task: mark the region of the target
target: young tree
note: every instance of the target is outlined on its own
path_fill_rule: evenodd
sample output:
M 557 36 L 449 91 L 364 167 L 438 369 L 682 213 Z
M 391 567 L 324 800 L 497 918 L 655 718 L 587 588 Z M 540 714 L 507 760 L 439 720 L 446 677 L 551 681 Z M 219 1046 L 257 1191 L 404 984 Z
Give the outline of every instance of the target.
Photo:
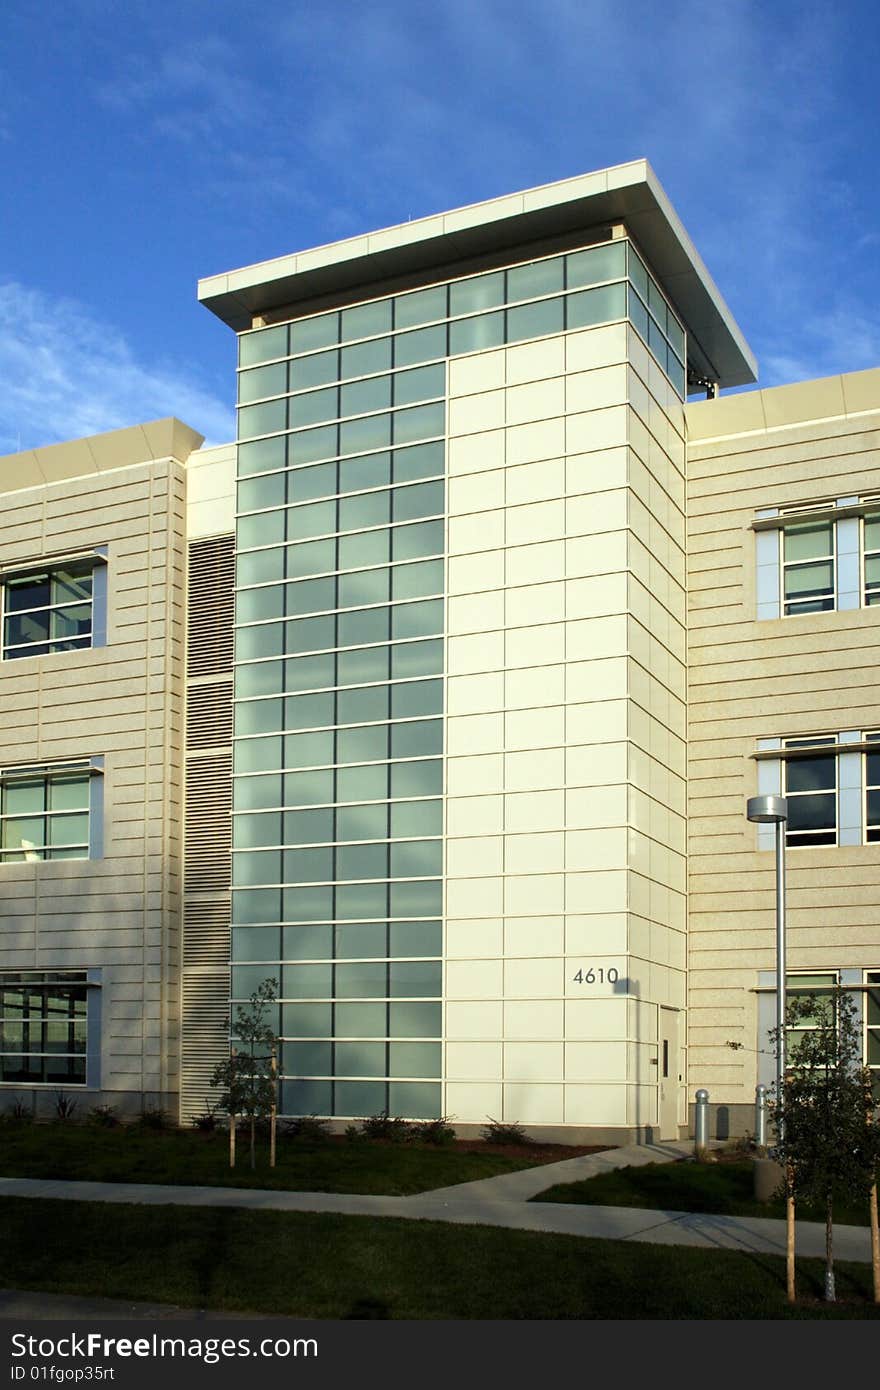
M 852 994 L 838 987 L 830 995 L 800 996 L 790 1002 L 786 1011 L 787 1065 L 782 1098 L 775 1097 L 772 1108 L 778 1136 L 775 1155 L 786 1171 L 787 1195 L 824 1207 L 826 1231 L 825 1299 L 835 1300 L 833 1253 L 833 1203 L 835 1195 L 867 1202 L 880 1160 L 880 1123 L 875 1112 L 870 1071 L 861 1065 L 861 1031 Z
M 255 1168 L 255 1135 L 257 1119 L 274 1115 L 276 1100 L 275 1059 L 277 1055 L 278 1037 L 266 1020 L 267 1012 L 276 1001 L 278 985 L 276 979 L 265 979 L 250 997 L 248 1005 L 237 1007 L 233 1035 L 238 1046 L 231 1048 L 229 1058 L 214 1069 L 210 1084 L 224 1088 L 217 1106 L 230 1116 L 230 1166 L 235 1167 L 235 1117 L 242 1114 L 250 1123 L 250 1167 Z

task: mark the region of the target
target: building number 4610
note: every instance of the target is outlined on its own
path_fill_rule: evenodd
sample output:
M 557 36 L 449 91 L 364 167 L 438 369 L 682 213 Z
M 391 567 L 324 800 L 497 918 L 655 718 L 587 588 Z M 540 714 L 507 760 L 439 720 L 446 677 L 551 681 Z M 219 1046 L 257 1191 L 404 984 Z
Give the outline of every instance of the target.
M 580 968 L 573 977 L 574 982 L 591 984 L 596 982 L 601 983 L 607 982 L 613 984 L 617 983 L 619 976 L 619 971 L 613 967 L 606 969 L 589 967 L 585 970 Z

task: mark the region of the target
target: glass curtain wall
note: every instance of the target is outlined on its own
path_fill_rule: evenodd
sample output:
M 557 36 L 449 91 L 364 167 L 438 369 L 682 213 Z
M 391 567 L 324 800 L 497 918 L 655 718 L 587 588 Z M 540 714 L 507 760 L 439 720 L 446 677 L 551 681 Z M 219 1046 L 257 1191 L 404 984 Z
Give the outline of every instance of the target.
M 278 981 L 282 1113 L 356 1117 L 387 1111 L 420 1119 L 441 1114 L 443 740 L 446 364 L 450 356 L 629 317 L 682 396 L 685 377 L 684 331 L 632 246 L 623 240 L 259 329 L 240 337 L 233 862 L 233 999 L 244 1000 L 267 977 Z

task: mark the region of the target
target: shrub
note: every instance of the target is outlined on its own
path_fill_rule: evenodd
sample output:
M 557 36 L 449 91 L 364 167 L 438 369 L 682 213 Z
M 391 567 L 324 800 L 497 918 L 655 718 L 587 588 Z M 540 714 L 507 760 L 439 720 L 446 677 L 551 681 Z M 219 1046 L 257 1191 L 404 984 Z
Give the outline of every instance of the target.
M 117 1112 L 116 1107 L 108 1104 L 103 1104 L 94 1107 L 89 1111 L 88 1118 L 89 1123 L 99 1127 L 110 1128 L 118 1126 L 120 1122 Z
M 386 1111 L 361 1120 L 361 1130 L 365 1138 L 390 1141 L 396 1143 L 407 1142 L 411 1137 L 413 1127 L 410 1122 L 398 1116 L 391 1117 Z
M 167 1132 L 175 1127 L 166 1112 L 158 1107 L 143 1107 L 136 1123 L 143 1129 L 158 1132 Z
M 520 1124 L 516 1122 L 500 1122 L 488 1116 L 489 1124 L 482 1130 L 482 1138 L 488 1143 L 506 1145 L 528 1145 L 533 1142 L 531 1138 Z
M 451 1144 L 456 1138 L 455 1130 L 449 1122 L 449 1117 L 441 1117 L 428 1121 L 416 1122 L 411 1125 L 412 1137 L 415 1141 L 437 1146 L 445 1146 Z
M 32 1107 L 21 1099 L 16 1099 L 12 1104 L 4 1113 L 4 1118 L 15 1123 L 31 1123 L 34 1119 L 34 1113 Z
M 219 1129 L 219 1123 L 215 1109 L 209 1105 L 205 1111 L 192 1116 L 191 1121 L 192 1126 L 200 1132 L 207 1133 L 213 1133 Z
M 727 1141 L 722 1151 L 725 1156 L 733 1156 L 739 1158 L 751 1157 L 756 1151 L 755 1135 L 746 1130 L 742 1135 L 736 1136 Z
M 330 1136 L 329 1120 L 315 1115 L 297 1117 L 283 1123 L 282 1132 L 286 1138 L 314 1142 L 327 1141 Z
M 56 1121 L 65 1122 L 71 1121 L 77 1109 L 77 1102 L 75 1099 L 68 1097 L 62 1092 L 56 1092 L 54 1103 Z

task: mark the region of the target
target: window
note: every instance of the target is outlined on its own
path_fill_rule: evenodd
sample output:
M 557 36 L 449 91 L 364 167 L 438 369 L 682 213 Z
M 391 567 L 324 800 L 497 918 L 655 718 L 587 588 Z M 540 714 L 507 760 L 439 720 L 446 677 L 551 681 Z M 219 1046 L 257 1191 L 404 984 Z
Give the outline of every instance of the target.
M 785 527 L 781 532 L 784 611 L 785 615 L 832 610 L 835 606 L 834 523 L 829 520 L 806 522 Z
M 863 579 L 864 585 L 864 605 L 869 606 L 880 603 L 880 512 L 873 512 L 865 515 L 862 520 Z
M 865 838 L 868 843 L 880 843 L 880 733 L 869 733 L 865 735 L 865 743 L 876 745 L 876 751 L 867 750 L 865 754 Z
M 862 1055 L 863 1062 L 873 1073 L 875 1097 L 880 1101 L 880 967 L 862 970 L 844 969 L 825 970 L 820 973 L 800 972 L 786 976 L 786 1001 L 789 1006 L 793 1003 L 803 1004 L 803 1012 L 795 1025 L 787 1027 L 787 1049 L 789 1063 L 796 1059 L 802 1039 L 821 1022 L 824 1011 L 833 1006 L 835 991 L 840 988 L 851 992 L 864 1028 Z M 772 1000 L 775 1009 L 775 990 L 770 987 L 769 971 L 765 978 L 768 1006 Z M 772 1027 L 769 1006 L 764 1017 L 768 1030 Z
M 865 975 L 865 1063 L 874 1073 L 874 1096 L 880 1101 L 880 970 L 866 970 Z
M 845 847 L 880 844 L 880 731 L 841 730 L 833 733 L 792 739 L 768 738 L 758 740 L 758 792 L 784 796 L 789 803 L 785 842 L 789 847 L 835 845 Z M 758 849 L 772 849 L 776 841 L 773 825 L 758 826 Z
M 796 1024 L 786 1028 L 787 1056 L 789 1063 L 796 1058 L 799 1046 L 804 1036 L 818 1027 L 838 985 L 838 976 L 836 972 L 817 974 L 799 974 L 786 976 L 786 1000 L 787 1006 L 809 1002 L 809 1010 L 800 1015 Z
M 102 779 L 93 764 L 85 762 L 46 767 L 23 767 L 0 770 L 0 863 L 44 860 L 85 859 L 98 856 L 98 830 L 100 819 L 97 803 Z
M 104 565 L 94 557 L 86 557 L 18 572 L 7 572 L 0 584 L 0 602 L 2 606 L 2 659 L 6 660 L 76 650 L 106 643 L 106 573 Z
M 0 1082 L 21 1085 L 47 1084 L 62 1085 L 86 1085 L 88 986 L 85 971 L 38 972 L 34 971 L 0 972 Z
M 834 737 L 816 739 L 786 740 L 784 749 L 829 749 L 786 758 L 783 763 L 783 795 L 788 799 L 788 818 L 786 832 L 787 846 L 837 844 L 838 812 L 837 742 Z
M 880 498 L 874 495 L 845 497 L 812 503 L 760 510 L 753 524 L 756 531 L 756 615 L 759 620 L 824 612 L 849 610 L 880 604 Z

